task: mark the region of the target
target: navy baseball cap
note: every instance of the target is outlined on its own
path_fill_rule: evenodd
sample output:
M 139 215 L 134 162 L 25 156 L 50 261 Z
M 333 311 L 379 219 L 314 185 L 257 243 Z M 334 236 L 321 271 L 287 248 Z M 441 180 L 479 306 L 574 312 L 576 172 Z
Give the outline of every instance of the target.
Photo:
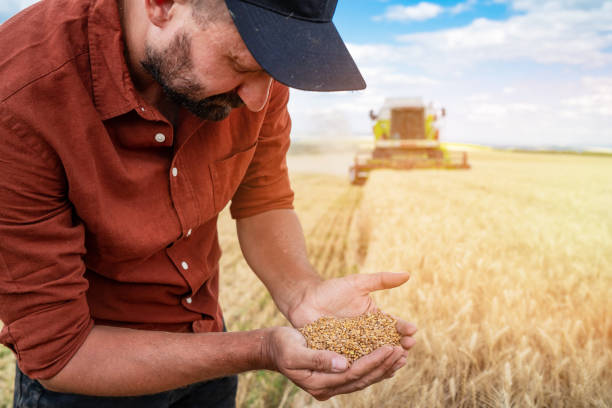
M 264 70 L 276 80 L 292 88 L 313 91 L 339 91 L 364 89 L 366 84 L 332 21 L 338 0 L 225 0 L 234 22 L 245 44 L 255 59 Z

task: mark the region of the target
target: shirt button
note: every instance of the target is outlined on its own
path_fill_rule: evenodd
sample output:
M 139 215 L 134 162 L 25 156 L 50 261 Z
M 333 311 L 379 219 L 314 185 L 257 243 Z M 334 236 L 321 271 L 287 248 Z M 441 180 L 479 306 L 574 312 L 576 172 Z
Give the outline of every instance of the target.
M 187 238 L 188 237 L 192 234 L 192 229 L 189 229 L 186 234 Z
M 189 266 L 187 262 L 183 261 L 181 264 L 181 266 L 184 270 L 188 270 Z
M 143 113 L 145 110 L 145 108 L 144 107 L 140 107 L 140 109 Z
M 191 304 L 192 303 L 192 299 L 191 297 L 187 297 L 185 300 L 187 304 Z
M 172 176 L 175 177 L 178 175 L 178 170 L 175 166 L 173 169 L 172 167 Z
M 162 143 L 165 142 L 166 138 L 166 136 L 162 133 L 158 133 L 155 135 L 155 139 L 158 143 Z

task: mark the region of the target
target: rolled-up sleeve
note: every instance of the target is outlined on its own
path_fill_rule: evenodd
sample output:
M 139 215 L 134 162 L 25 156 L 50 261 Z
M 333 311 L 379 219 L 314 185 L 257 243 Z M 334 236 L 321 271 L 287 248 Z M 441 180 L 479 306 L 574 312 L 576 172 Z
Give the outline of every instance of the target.
M 292 209 L 294 195 L 290 185 L 286 160 L 286 156 L 290 143 L 291 122 L 287 107 L 289 96 L 289 89 L 285 86 L 275 82 L 271 93 L 269 105 L 258 139 L 257 147 L 252 161 L 249 166 L 246 174 L 232 200 L 230 210 L 233 218 L 244 218 L 275 209 Z
M 86 298 L 88 283 L 84 276 L 84 229 L 76 216 L 68 199 L 68 187 L 61 162 L 45 142 L 0 110 L 0 319 L 4 324 L 0 337 L 0 342 L 15 352 L 20 369 L 32 378 L 41 379 L 51 378 L 63 368 L 85 340 L 93 325 Z

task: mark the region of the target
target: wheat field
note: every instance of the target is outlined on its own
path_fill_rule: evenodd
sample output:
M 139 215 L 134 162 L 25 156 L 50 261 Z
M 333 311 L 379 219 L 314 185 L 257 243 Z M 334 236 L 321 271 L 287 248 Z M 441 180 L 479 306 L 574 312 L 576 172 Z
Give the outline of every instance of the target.
M 323 275 L 330 277 L 358 272 L 409 271 L 413 277 L 404 287 L 374 295 L 381 309 L 418 324 L 419 332 L 407 366 L 392 379 L 358 393 L 336 397 L 320 404 L 279 375 L 267 373 L 242 374 L 238 398 L 239 406 L 268 407 L 413 407 L 612 407 L 612 158 L 476 151 L 469 154 L 473 167 L 470 171 L 374 171 L 364 188 L 349 186 L 344 178 L 310 174 L 295 175 L 296 204 L 308 241 L 310 259 Z M 240 258 L 232 240 L 234 227 L 226 215 L 220 224 L 225 251 L 237 260 L 224 266 L 222 299 L 230 326 L 234 330 L 284 323 L 263 289 Z
M 335 397 L 319 403 L 279 374 L 261 371 L 241 374 L 237 402 L 240 407 L 605 407 L 612 406 L 612 170 L 612 158 L 569 155 L 531 154 L 478 151 L 469 153 L 473 168 L 468 171 L 427 170 L 403 172 L 381 170 L 373 173 L 364 187 L 350 186 L 344 177 L 303 172 L 293 175 L 297 211 L 306 234 L 311 261 L 326 278 L 359 272 L 410 271 L 412 280 L 400 288 L 373 295 L 381 309 L 415 323 L 420 328 L 407 365 L 394 378 L 357 393 Z M 243 260 L 236 239 L 234 224 L 226 211 L 220 216 L 219 231 L 224 255 L 221 262 L 221 300 L 228 326 L 231 331 L 286 324 L 263 287 Z M 3 348 L 0 353 L 0 407 L 11 406 L 14 358 Z

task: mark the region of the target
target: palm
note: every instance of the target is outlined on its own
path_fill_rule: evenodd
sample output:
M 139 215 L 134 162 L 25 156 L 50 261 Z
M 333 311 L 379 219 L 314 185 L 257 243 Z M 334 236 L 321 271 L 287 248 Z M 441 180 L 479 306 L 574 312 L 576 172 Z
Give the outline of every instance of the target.
M 324 281 L 315 288 L 307 292 L 302 300 L 289 316 L 294 327 L 301 327 L 323 316 L 344 317 L 353 317 L 368 312 L 373 312 L 378 309 L 369 294 L 373 291 L 394 287 L 399 285 L 407 280 L 409 276 L 402 274 L 385 274 L 359 275 L 353 275 Z

